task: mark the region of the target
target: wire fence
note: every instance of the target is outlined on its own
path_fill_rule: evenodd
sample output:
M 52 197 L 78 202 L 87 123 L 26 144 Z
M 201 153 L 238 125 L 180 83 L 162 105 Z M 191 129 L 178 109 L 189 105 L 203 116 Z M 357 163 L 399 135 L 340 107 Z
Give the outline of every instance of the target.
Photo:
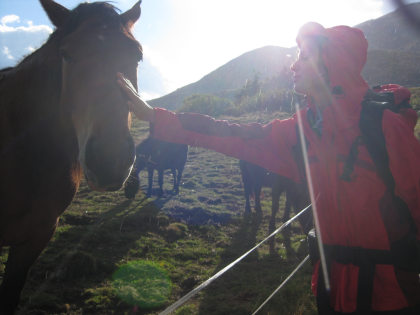
M 311 205 L 309 205 L 292 218 L 286 222 L 266 238 L 255 246 L 250 250 L 230 264 L 196 288 L 191 291 L 179 300 L 163 311 L 158 315 L 166 315 L 170 313 L 175 310 L 199 292 L 234 266 L 238 263 L 249 254 L 256 249 L 265 242 L 278 233 L 290 224 L 294 220 L 311 207 Z M 286 282 L 291 276 L 290 276 L 284 281 Z

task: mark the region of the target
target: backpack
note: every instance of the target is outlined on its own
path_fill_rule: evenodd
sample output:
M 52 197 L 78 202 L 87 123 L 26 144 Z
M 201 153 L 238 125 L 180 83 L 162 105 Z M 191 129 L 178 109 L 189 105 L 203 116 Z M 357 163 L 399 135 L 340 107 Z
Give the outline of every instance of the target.
M 386 147 L 385 137 L 382 131 L 382 119 L 384 110 L 388 109 L 395 113 L 403 114 L 407 109 L 412 108 L 409 102 L 412 93 L 404 87 L 392 84 L 381 86 L 375 86 L 365 94 L 362 104 L 362 112 L 361 110 L 359 125 L 362 135 L 356 138 L 352 145 L 349 153 L 343 168 L 343 173 L 340 177 L 341 180 L 351 182 L 351 174 L 354 169 L 354 164 L 358 155 L 358 146 L 364 144 L 366 147 L 372 160 L 376 167 L 379 175 L 384 181 L 386 186 L 392 194 L 400 212 L 410 225 L 413 233 L 417 234 L 417 228 L 406 203 L 399 197 L 394 194 L 395 182 L 394 178 L 389 167 L 389 156 Z
M 385 137 L 382 130 L 382 119 L 384 110 L 388 109 L 403 116 L 407 110 L 412 108 L 409 102 L 411 95 L 410 90 L 397 85 L 391 84 L 382 86 L 376 86 L 367 91 L 362 102 L 362 110 L 360 116 L 359 126 L 361 131 L 361 136 L 357 137 L 351 146 L 349 154 L 343 167 L 343 173 L 339 178 L 344 181 L 351 182 L 351 177 L 358 154 L 358 146 L 364 144 L 367 149 L 380 177 L 384 180 L 386 186 L 403 218 L 410 224 L 411 230 L 409 237 L 391 245 L 391 250 L 376 250 L 360 248 L 353 248 L 335 245 L 323 245 L 327 271 L 329 272 L 332 258 L 339 263 L 359 265 L 359 273 L 357 293 L 357 314 L 371 314 L 371 306 L 375 268 L 375 264 L 390 264 L 403 271 L 420 270 L 420 250 L 419 243 L 416 239 L 417 227 L 406 203 L 394 193 L 395 181 L 389 166 L 389 157 L 386 147 Z M 325 288 L 322 268 L 320 266 L 318 275 L 317 300 L 319 313 L 330 310 L 330 300 L 329 293 Z M 313 229 L 308 235 L 309 254 L 313 264 L 319 260 L 320 256 L 315 232 Z M 332 92 L 339 95 L 343 92 L 340 86 Z M 299 144 L 299 135 L 297 132 Z

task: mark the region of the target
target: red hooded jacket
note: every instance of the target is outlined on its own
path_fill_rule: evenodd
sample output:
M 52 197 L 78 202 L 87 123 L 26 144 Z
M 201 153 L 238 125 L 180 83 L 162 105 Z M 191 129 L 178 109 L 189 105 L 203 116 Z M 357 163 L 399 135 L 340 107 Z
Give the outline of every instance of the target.
M 389 250 L 391 245 L 409 235 L 410 229 L 409 224 L 400 219 L 400 214 L 390 201 L 384 183 L 378 174 L 365 146 L 360 146 L 351 182 L 339 180 L 351 146 L 356 137 L 361 135 L 359 125 L 361 102 L 368 88 L 366 81 L 360 75 L 367 58 L 367 42 L 361 30 L 344 26 L 339 26 L 327 29 L 316 23 L 311 22 L 304 25 L 299 32 L 297 42 L 300 47 L 303 37 L 321 35 L 328 39 L 323 49 L 323 58 L 328 69 L 331 87 L 342 86 L 343 93 L 335 97 L 333 104 L 323 111 L 322 136 L 318 136 L 312 129 L 307 120 L 308 108 L 300 110 L 304 134 L 309 144 L 308 149 L 309 166 L 313 183 L 314 195 L 318 196 L 317 205 L 323 244 L 370 249 Z M 264 126 L 256 123 L 245 125 L 230 124 L 226 121 L 218 121 L 205 115 L 186 113 L 177 114 L 156 108 L 156 122 L 151 130 L 152 137 L 162 140 L 204 147 L 262 166 L 272 172 L 300 181 L 299 171 L 291 148 L 297 144 L 296 128 L 297 114 L 286 120 L 276 120 Z M 420 144 L 413 134 L 416 113 L 410 109 L 404 116 L 385 110 L 383 116 L 382 127 L 389 156 L 389 166 L 395 179 L 395 194 L 406 202 L 417 226 L 420 231 Z M 420 286 L 418 273 L 399 270 L 392 265 L 376 265 L 373 286 L 372 311 L 390 311 L 420 304 Z M 356 312 L 357 288 L 359 266 L 351 264 L 343 264 L 333 261 L 331 265 L 331 285 L 330 304 L 336 311 L 345 313 Z M 312 287 L 316 296 L 319 263 L 314 266 Z M 308 107 L 315 113 L 314 105 L 308 102 Z M 416 236 L 420 240 L 420 232 Z

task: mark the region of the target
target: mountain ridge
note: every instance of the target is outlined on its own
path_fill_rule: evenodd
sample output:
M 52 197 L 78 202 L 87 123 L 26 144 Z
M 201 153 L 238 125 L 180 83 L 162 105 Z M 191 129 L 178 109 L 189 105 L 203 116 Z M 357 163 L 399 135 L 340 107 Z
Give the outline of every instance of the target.
M 361 74 L 370 85 L 394 83 L 409 87 L 420 86 L 420 37 L 420 31 L 412 28 L 403 14 L 400 8 L 379 18 L 366 21 L 355 26 L 363 31 L 369 43 L 367 62 Z M 253 78 L 255 72 L 259 72 L 261 80 L 280 73 L 282 69 L 289 67 L 297 52 L 297 47 L 286 48 L 277 46 L 265 46 L 244 53 L 216 69 L 197 81 L 180 88 L 173 92 L 148 102 L 153 106 L 174 110 L 181 106 L 184 98 L 196 93 L 221 95 L 231 98 L 235 94 L 235 90 L 239 89 L 249 80 Z M 410 11 L 420 17 L 420 3 L 407 4 Z

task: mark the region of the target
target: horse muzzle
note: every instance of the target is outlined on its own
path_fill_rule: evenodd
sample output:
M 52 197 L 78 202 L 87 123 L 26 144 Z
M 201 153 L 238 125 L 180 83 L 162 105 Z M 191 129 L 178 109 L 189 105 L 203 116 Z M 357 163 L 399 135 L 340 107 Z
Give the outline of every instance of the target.
M 131 172 L 132 166 L 135 160 L 135 148 L 134 141 L 131 135 L 124 140 L 107 143 L 104 138 L 103 140 L 92 138 L 87 141 L 84 152 L 84 162 L 81 163 L 87 180 L 89 185 L 93 190 L 100 191 L 115 191 L 121 188 Z

